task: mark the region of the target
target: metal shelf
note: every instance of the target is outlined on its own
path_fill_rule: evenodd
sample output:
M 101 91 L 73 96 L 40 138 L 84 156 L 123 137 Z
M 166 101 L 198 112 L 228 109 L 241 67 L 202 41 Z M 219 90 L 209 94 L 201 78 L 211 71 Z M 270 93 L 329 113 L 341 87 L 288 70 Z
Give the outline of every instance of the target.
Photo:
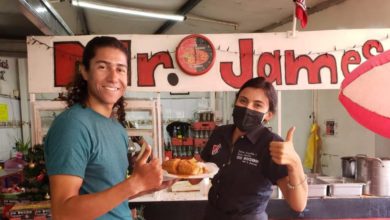
M 141 129 L 131 128 L 127 128 L 127 132 L 129 136 L 152 136 L 153 138 L 153 129 Z
M 152 127 L 151 129 L 126 128 L 129 136 L 147 136 L 152 137 L 154 143 L 149 143 L 150 145 L 158 147 L 153 147 L 154 153 L 157 157 L 162 157 L 161 122 L 161 113 L 160 104 L 159 100 L 125 100 L 126 103 L 125 110 L 131 110 L 129 111 L 138 110 L 151 112 L 150 113 L 151 118 L 147 120 L 150 120 Z M 45 111 L 53 111 L 64 110 L 67 106 L 65 101 L 59 101 L 42 100 L 38 101 L 31 101 L 32 111 L 32 130 L 33 144 L 39 144 L 42 140 L 43 136 L 46 132 L 42 126 L 42 118 L 40 112 Z
M 8 95 L 4 94 L 0 94 L 0 97 L 5 98 L 13 99 L 16 100 L 20 100 L 20 98 L 15 96 Z
M 32 143 L 33 145 L 37 144 L 41 144 L 43 137 L 45 133 L 42 126 L 42 119 L 40 113 L 42 111 L 47 111 L 64 110 L 68 106 L 67 105 L 65 101 L 52 101 L 47 100 L 43 101 L 31 101 L 32 111 L 32 129 L 31 127 L 32 133 Z
M 11 128 L 21 128 L 22 126 L 22 122 L 20 121 L 8 121 L 4 122 L 0 122 L 0 128 L 6 128 L 4 129 Z
M 147 129 L 127 128 L 129 136 L 149 136 L 153 138 L 153 143 L 148 143 L 153 146 L 153 152 L 158 158 L 162 158 L 162 140 L 161 133 L 162 135 L 161 126 L 161 111 L 160 107 L 159 96 L 157 100 L 125 100 L 126 103 L 125 110 L 134 110 L 149 111 L 151 116 L 151 123 L 152 127 L 151 129 Z

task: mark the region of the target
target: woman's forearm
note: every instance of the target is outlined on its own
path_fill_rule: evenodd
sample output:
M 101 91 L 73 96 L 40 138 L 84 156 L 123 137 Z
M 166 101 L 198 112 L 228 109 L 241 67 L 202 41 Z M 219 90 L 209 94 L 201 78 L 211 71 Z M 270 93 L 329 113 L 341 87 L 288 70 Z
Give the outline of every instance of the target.
M 305 174 L 304 173 L 303 168 L 299 160 L 295 165 L 291 166 L 288 167 L 288 176 L 284 179 L 283 183 L 285 190 L 285 194 L 284 192 L 285 197 L 291 208 L 298 212 L 303 211 L 306 206 L 308 193 L 307 178 Z

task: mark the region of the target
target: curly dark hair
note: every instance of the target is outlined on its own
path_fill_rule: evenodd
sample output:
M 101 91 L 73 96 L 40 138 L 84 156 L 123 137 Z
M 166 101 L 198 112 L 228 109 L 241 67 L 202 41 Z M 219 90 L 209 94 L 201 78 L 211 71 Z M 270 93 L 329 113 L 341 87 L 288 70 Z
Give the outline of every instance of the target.
M 128 49 L 117 39 L 113 37 L 103 36 L 99 36 L 101 37 L 96 37 L 89 41 L 84 49 L 82 59 L 82 64 L 87 71 L 90 69 L 90 61 L 96 54 L 97 49 L 105 47 L 110 47 L 118 49 L 125 54 L 128 62 Z M 87 81 L 83 79 L 79 69 L 80 64 L 79 61 L 76 65 L 76 73 L 73 82 L 67 86 L 67 92 L 66 101 L 69 108 L 75 104 L 80 104 L 84 107 L 86 107 L 86 103 L 88 96 L 88 90 Z M 123 95 L 113 106 L 112 117 L 117 119 L 124 127 L 125 125 L 125 103 Z

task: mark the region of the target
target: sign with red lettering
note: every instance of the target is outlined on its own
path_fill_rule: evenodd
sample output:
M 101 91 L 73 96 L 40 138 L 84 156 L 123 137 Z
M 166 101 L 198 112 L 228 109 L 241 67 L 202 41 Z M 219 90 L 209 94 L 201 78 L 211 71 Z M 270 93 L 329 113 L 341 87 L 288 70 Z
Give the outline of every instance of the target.
M 82 62 L 82 57 L 84 46 L 77 41 L 71 42 L 54 42 L 53 46 L 54 56 L 54 87 L 62 87 L 66 86 L 71 83 Z M 129 49 L 130 42 L 128 41 L 121 42 Z
M 188 35 L 113 35 L 122 41 L 128 42 L 129 56 L 129 76 L 128 91 L 182 92 L 197 91 L 235 91 L 248 79 L 259 76 L 264 76 L 279 90 L 328 89 L 339 89 L 342 81 L 355 68 L 370 57 L 377 55 L 390 48 L 390 42 L 388 38 L 390 29 L 371 29 L 367 30 L 338 30 L 326 31 L 298 32 L 293 39 L 285 33 L 222 34 Z M 61 92 L 66 84 L 71 81 L 80 63 L 83 47 L 93 36 L 36 36 L 28 38 L 28 53 L 29 89 L 31 93 Z M 199 43 L 195 51 L 188 48 L 194 49 L 194 41 L 187 42 L 184 40 L 195 36 L 207 40 Z M 183 47 L 183 41 L 187 46 Z

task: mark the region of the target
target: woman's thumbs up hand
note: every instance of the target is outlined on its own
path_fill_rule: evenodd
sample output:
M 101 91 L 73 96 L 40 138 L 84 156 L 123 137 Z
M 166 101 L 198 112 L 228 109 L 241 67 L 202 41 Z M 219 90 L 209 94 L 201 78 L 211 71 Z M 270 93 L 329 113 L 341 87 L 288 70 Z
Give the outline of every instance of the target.
M 293 141 L 294 131 L 295 133 L 295 127 L 291 127 L 288 131 L 284 142 L 276 141 L 272 141 L 270 144 L 270 153 L 273 161 L 277 164 L 283 165 L 292 166 L 298 162 L 300 163 L 300 159 L 294 148 Z

